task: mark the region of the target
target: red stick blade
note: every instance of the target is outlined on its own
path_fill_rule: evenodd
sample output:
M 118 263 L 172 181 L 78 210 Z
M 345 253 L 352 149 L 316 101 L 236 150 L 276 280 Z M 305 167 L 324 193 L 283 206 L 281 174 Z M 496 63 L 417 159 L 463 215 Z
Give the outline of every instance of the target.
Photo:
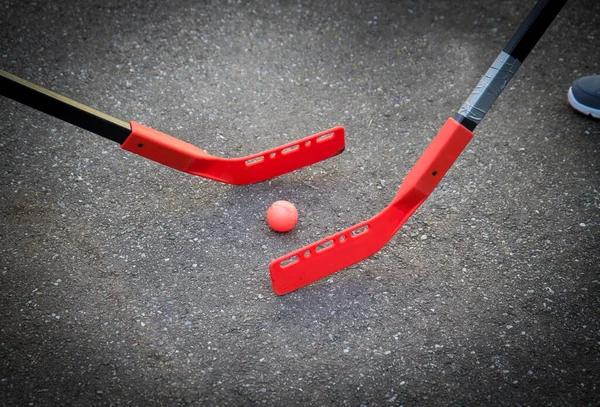
M 280 296 L 300 288 L 367 258 L 381 249 L 431 193 L 472 138 L 474 134 L 453 119 L 448 120 L 408 174 L 391 204 L 371 219 L 273 261 L 270 265 L 271 278 L 274 292 Z
M 418 207 L 425 198 L 419 191 L 414 189 L 404 194 L 397 196 L 392 203 L 381 212 L 368 220 L 272 261 L 270 265 L 270 273 L 274 292 L 278 295 L 284 295 L 305 286 L 365 259 L 379 251 L 392 237 Z
M 279 147 L 246 157 L 230 159 L 215 157 L 188 143 L 176 138 L 131 121 L 132 132 L 121 146 L 122 148 L 180 171 L 231 184 L 247 184 L 260 182 L 313 164 L 341 153 L 345 147 L 345 133 L 343 127 L 337 127 Z
M 272 261 L 269 267 L 273 290 L 278 295 L 284 295 L 303 287 L 364 259 L 378 251 L 387 241 L 383 236 L 382 231 L 375 226 L 373 219 L 344 230 L 310 245 Z
M 204 171 L 204 176 L 233 184 L 248 184 L 260 182 L 285 174 L 316 163 L 339 154 L 345 150 L 345 132 L 343 127 L 336 127 L 326 131 L 304 138 L 300 140 L 246 157 L 233 159 L 213 158 L 209 166 Z M 210 175 L 215 175 L 219 178 L 206 175 L 210 167 Z

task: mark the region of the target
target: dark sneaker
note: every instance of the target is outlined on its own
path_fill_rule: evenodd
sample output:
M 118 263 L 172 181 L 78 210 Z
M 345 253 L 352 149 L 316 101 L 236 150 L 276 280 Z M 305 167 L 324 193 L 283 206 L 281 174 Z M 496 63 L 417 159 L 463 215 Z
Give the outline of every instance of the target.
M 592 76 L 588 76 L 577 79 L 569 90 L 568 95 L 568 100 L 571 106 L 578 111 L 586 115 L 590 115 L 595 118 L 600 118 L 600 75 L 594 75 Z

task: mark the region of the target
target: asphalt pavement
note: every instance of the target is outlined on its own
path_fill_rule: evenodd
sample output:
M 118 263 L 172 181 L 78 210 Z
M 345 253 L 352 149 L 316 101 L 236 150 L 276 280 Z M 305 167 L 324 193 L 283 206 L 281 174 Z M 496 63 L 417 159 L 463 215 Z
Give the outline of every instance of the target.
M 286 296 L 273 295 L 268 269 L 270 260 L 377 214 L 392 200 L 402 180 L 447 118 L 453 116 L 532 7 L 533 1 L 214 1 L 0 1 L 0 68 L 123 120 L 133 120 L 192 143 L 214 155 L 238 158 L 341 125 L 346 129 L 347 149 L 339 156 L 257 185 L 233 186 L 181 173 L 123 150 L 117 144 L 0 96 L 0 404 L 8 406 L 248 406 L 600 406 L 600 121 L 579 114 L 566 103 L 569 86 L 581 75 L 600 74 L 600 1 L 570 0 L 476 131 L 473 140 L 434 193 L 381 251 L 368 259 Z M 264 216 L 271 203 L 282 198 L 296 204 L 300 220 L 294 231 L 282 235 L 269 229 Z

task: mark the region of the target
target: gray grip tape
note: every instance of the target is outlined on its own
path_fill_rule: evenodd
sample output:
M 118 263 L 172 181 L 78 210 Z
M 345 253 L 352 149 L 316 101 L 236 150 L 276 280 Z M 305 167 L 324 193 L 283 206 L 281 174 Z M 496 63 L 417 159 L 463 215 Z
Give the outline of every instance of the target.
M 521 65 L 517 59 L 502 51 L 498 56 L 492 65 L 481 79 L 471 94 L 459 110 L 459 114 L 477 123 L 481 121 L 489 109 Z

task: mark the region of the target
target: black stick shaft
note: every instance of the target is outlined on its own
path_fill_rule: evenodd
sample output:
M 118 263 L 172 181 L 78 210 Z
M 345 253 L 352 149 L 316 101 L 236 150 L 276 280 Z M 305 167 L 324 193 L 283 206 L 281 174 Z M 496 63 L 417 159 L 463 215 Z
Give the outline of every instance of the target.
M 568 0 L 539 0 L 522 24 L 485 74 L 460 109 L 455 119 L 469 130 L 473 131 L 505 88 L 520 66 L 558 14 Z
M 114 141 L 122 144 L 132 131 L 128 123 L 115 118 L 82 104 L 20 78 L 4 71 L 0 70 L 0 94 L 38 110 Z
M 504 49 L 506 53 L 517 59 L 522 63 L 554 20 L 568 0 L 540 0 L 535 6 Z

